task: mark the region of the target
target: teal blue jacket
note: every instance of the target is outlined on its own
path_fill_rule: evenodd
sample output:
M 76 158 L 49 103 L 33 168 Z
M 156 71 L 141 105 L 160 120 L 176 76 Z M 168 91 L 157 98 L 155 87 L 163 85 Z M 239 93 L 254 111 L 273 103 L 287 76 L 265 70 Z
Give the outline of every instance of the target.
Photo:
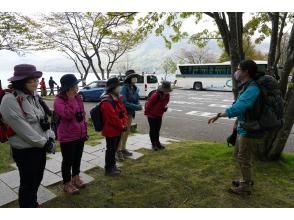
M 260 90 L 256 82 L 255 81 L 251 81 L 247 83 L 249 84 L 245 90 L 246 91 L 241 92 L 238 98 L 234 104 L 232 106 L 225 110 L 226 113 L 229 118 L 232 118 L 237 117 L 238 121 L 237 131 L 240 136 L 247 136 L 248 132 L 243 128 L 239 124 L 245 121 L 245 114 L 247 110 L 252 108 L 256 102 L 257 98 L 260 94 Z
M 128 113 L 133 115 L 136 113 L 134 112 L 142 109 L 142 108 L 139 102 L 139 90 L 137 87 L 133 87 L 133 89 L 131 89 L 130 85 L 126 83 L 122 86 L 120 93 L 123 99 L 122 98 L 123 103 L 125 106 Z

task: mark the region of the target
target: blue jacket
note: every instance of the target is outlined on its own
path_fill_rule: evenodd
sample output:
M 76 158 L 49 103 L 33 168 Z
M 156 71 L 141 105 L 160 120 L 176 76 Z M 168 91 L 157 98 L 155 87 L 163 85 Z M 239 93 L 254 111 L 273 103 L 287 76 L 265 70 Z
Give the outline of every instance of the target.
M 123 99 L 122 101 L 125 106 L 128 113 L 134 116 L 136 111 L 142 110 L 142 107 L 139 102 L 139 90 L 135 85 L 132 90 L 129 84 L 125 83 L 122 87 L 120 93 Z
M 237 117 L 238 121 L 237 131 L 240 136 L 247 136 L 248 132 L 243 128 L 240 125 L 240 123 L 245 121 L 245 114 L 247 110 L 252 108 L 256 102 L 257 98 L 260 94 L 260 90 L 256 82 L 254 81 L 250 81 L 249 84 L 245 90 L 246 91 L 241 92 L 238 98 L 234 104 L 229 108 L 225 111 L 228 117 L 230 118 Z

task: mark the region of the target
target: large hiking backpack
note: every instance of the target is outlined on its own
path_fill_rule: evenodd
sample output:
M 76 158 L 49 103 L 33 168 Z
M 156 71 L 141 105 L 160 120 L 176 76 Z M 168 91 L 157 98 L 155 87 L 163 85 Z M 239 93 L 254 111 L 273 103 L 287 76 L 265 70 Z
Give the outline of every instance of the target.
M 246 112 L 245 122 L 241 126 L 249 131 L 268 131 L 280 128 L 283 126 L 284 118 L 284 101 L 282 97 L 278 82 L 275 78 L 269 75 L 261 75 L 255 80 L 258 85 L 260 89 L 260 95 L 257 100 L 254 107 Z
M 102 131 L 104 123 L 103 122 L 103 118 L 101 110 L 101 104 L 106 101 L 110 102 L 113 106 L 115 109 L 115 103 L 113 99 L 110 95 L 103 95 L 99 100 L 97 105 L 90 110 L 90 114 L 93 124 L 95 131 L 100 132 Z
M 4 121 L 0 112 L 0 142 L 3 143 L 7 142 L 9 137 L 11 137 L 15 135 L 15 133 L 12 128 L 9 127 Z M 5 89 L 7 90 L 0 90 L 0 105 L 1 105 L 3 97 L 8 93 L 13 93 L 24 115 L 25 115 L 25 112 L 23 111 L 22 102 L 21 98 L 19 97 L 15 91 L 10 89 Z

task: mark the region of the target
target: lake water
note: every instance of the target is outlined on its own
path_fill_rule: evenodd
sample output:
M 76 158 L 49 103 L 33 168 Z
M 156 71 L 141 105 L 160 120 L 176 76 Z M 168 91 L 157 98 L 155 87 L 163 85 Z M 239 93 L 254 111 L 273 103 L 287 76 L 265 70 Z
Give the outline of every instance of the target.
M 43 76 L 48 88 L 48 82 L 51 76 L 52 76 L 55 82 L 60 85 L 60 78 L 65 74 L 69 74 L 66 72 L 43 72 Z M 9 83 L 7 79 L 13 76 L 13 71 L 9 72 L 2 72 L 4 71 L 0 72 L 0 77 L 2 85 L 3 88 L 7 88 L 7 87 Z M 86 81 L 87 84 L 98 79 L 96 77 L 93 73 L 89 73 L 89 74 Z M 174 81 L 175 80 L 175 76 L 173 75 L 168 75 L 166 79 L 170 81 Z M 159 81 L 163 78 L 165 78 L 165 75 L 163 74 L 159 74 L 157 75 L 156 75 Z M 78 73 L 73 73 L 78 79 L 80 78 L 80 74 Z

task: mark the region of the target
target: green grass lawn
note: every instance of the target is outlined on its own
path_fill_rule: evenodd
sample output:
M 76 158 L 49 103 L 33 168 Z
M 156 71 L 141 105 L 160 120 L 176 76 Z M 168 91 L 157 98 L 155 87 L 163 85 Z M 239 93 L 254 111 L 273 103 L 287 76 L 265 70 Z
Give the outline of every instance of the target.
M 232 178 L 236 178 L 240 175 L 238 167 L 232 156 L 232 149 L 221 144 L 198 142 L 184 142 L 182 143 L 175 143 L 167 147 L 167 150 L 159 152 L 153 152 L 146 150 L 141 151 L 146 155 L 137 161 L 129 160 L 124 162 L 123 171 L 123 175 L 117 178 L 105 177 L 103 170 L 98 168 L 87 173 L 96 178 L 95 181 L 91 183 L 86 189 L 82 190 L 80 195 L 71 196 L 63 194 L 60 184 L 50 187 L 59 197 L 45 204 L 45 207 L 294 207 L 294 154 L 284 154 L 283 159 L 278 162 L 256 162 L 255 167 L 255 184 L 252 196 L 244 196 L 242 197 L 226 193 Z M 18 206 L 14 203 L 9 206 Z

